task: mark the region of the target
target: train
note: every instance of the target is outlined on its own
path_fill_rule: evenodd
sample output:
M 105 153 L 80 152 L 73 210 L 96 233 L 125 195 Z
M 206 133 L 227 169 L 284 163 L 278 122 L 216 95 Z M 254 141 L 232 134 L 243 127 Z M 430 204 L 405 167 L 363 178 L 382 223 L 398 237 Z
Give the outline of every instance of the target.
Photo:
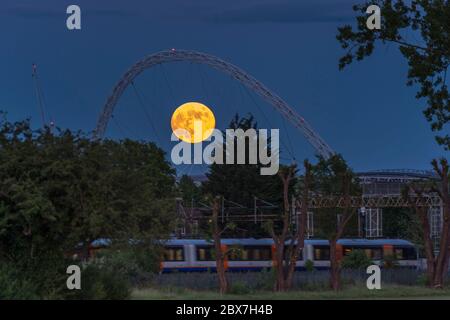
M 214 246 L 211 241 L 199 239 L 171 239 L 164 242 L 164 252 L 160 268 L 162 273 L 179 272 L 198 272 L 215 271 L 216 265 L 214 254 Z M 370 259 L 376 264 L 383 266 L 383 260 L 389 256 L 395 259 L 397 266 L 403 268 L 418 268 L 420 264 L 417 250 L 413 243 L 400 239 L 340 239 L 337 243 L 337 256 L 340 260 L 354 250 L 363 250 Z M 224 263 L 226 270 L 231 272 L 254 271 L 270 270 L 274 265 L 273 257 L 275 248 L 272 239 L 267 238 L 259 239 L 244 238 L 246 239 L 221 239 L 222 251 L 227 252 Z M 305 240 L 304 248 L 296 264 L 296 270 L 306 270 L 305 261 L 311 261 L 314 269 L 320 270 L 329 269 L 330 265 L 330 249 L 328 240 L 318 239 Z

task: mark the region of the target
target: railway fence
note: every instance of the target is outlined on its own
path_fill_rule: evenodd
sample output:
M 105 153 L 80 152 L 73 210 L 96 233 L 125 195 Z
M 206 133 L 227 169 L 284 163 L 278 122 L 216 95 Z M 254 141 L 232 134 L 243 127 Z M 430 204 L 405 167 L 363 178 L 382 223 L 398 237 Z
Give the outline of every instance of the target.
M 194 290 L 214 290 L 218 288 L 217 274 L 212 272 L 194 273 L 175 273 L 159 274 L 154 275 L 150 280 L 150 286 L 157 288 L 171 288 L 175 290 L 178 288 L 188 288 Z M 228 273 L 227 275 L 231 288 L 249 292 L 263 290 L 272 290 L 274 281 L 274 275 L 271 270 L 259 272 L 244 272 Z M 425 275 L 423 271 L 412 269 L 382 269 L 381 273 L 382 285 L 423 285 L 425 280 Z M 329 289 L 329 279 L 330 275 L 328 270 L 316 270 L 312 271 L 298 272 L 294 273 L 293 289 L 308 290 L 324 290 Z M 365 270 L 353 269 L 342 270 L 342 280 L 344 285 L 365 285 L 368 275 Z

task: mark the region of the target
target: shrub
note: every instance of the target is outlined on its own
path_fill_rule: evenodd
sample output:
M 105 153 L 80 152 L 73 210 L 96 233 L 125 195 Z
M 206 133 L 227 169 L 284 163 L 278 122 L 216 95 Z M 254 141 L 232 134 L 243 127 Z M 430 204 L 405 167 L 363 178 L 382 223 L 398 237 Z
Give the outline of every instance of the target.
M 385 269 L 389 269 L 396 268 L 398 265 L 398 263 L 394 255 L 385 255 L 383 259 L 383 266 Z
M 424 286 L 426 286 L 428 283 L 428 278 L 426 273 L 423 273 L 418 276 L 416 281 L 417 285 Z
M 240 295 L 245 294 L 249 294 L 251 291 L 249 287 L 243 282 L 239 281 L 238 281 L 234 283 L 233 283 L 229 292 L 229 293 L 234 294 L 238 294 Z
M 4 259 L 0 260 L 0 299 L 62 299 L 66 298 L 68 291 L 66 287 L 66 269 L 68 265 L 73 264 L 73 261 L 64 258 L 56 252 L 37 255 L 35 257 L 16 255 L 14 261 L 9 261 Z
M 373 264 L 372 260 L 369 258 L 367 256 L 363 250 L 352 250 L 348 255 L 344 257 L 341 264 L 342 268 L 347 269 L 364 269 Z
M 82 269 L 81 283 L 82 288 L 71 297 L 77 299 L 109 299 L 116 300 L 129 298 L 131 291 L 131 287 L 140 286 L 149 282 L 153 273 L 159 270 L 159 252 L 158 248 L 145 246 L 139 246 L 135 246 L 118 249 L 112 248 L 99 252 L 95 259 L 86 264 Z
M 158 248 L 152 248 L 135 246 L 119 250 L 113 250 L 113 249 L 106 251 L 99 255 L 99 260 L 101 260 L 104 265 L 118 273 L 122 274 L 129 282 L 133 286 L 140 286 L 148 282 L 151 278 L 152 273 L 159 271 L 159 252 Z
M 131 287 L 125 276 L 113 269 L 97 263 L 91 263 L 83 267 L 81 275 L 81 290 L 73 290 L 73 294 L 70 298 L 82 300 L 87 300 L 85 299 L 93 300 L 106 299 L 113 300 L 128 299 L 131 293 Z
M 306 271 L 311 272 L 315 270 L 314 266 L 314 262 L 311 260 L 309 259 L 305 261 L 305 267 Z
M 16 268 L 9 264 L 4 263 L 0 265 L 0 300 L 7 300 L 12 299 L 16 300 L 31 299 L 35 299 L 39 298 L 37 294 L 37 289 L 33 283 L 30 280 L 20 277 L 19 273 Z

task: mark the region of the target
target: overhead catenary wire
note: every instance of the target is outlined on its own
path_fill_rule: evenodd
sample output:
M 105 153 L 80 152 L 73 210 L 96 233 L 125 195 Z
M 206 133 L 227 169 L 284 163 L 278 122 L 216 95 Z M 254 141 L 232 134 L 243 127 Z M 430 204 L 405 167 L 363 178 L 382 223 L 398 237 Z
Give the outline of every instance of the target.
M 41 115 L 42 125 L 44 127 L 47 125 L 45 113 L 45 101 L 42 89 L 40 85 L 40 83 L 37 71 L 37 66 L 36 64 L 32 64 L 32 77 L 34 84 L 36 97 L 40 114 Z
M 263 116 L 266 121 L 269 125 L 271 127 L 273 127 L 271 123 L 271 122 L 262 109 L 254 98 L 250 93 L 247 88 L 243 86 L 239 86 L 242 88 L 243 87 L 243 91 L 250 97 L 250 99 L 255 106 L 256 106 L 258 110 Z M 282 139 L 281 142 L 287 151 L 294 161 L 295 161 L 295 157 L 293 153 L 289 148 L 284 142 Z
M 294 158 L 292 159 L 295 163 L 296 159 L 294 154 L 294 149 L 289 133 L 288 129 L 286 125 L 286 119 L 285 121 L 284 117 L 281 117 L 283 125 L 283 128 L 286 133 L 287 138 L 289 147 L 290 147 L 291 152 L 291 156 Z
M 148 122 L 149 122 L 152 129 L 155 135 L 157 141 L 161 146 L 161 141 L 159 137 L 158 133 L 150 115 L 147 111 L 144 101 L 143 96 L 138 89 L 135 84 L 133 80 L 131 83 L 131 85 L 136 96 L 138 100 L 140 106 Z
M 207 90 L 205 84 L 206 76 L 203 72 L 203 70 L 199 67 L 201 66 L 197 64 L 196 66 L 200 77 L 200 80 L 201 86 L 205 96 L 205 99 L 209 101 L 211 100 L 210 95 Z
M 176 106 L 176 100 L 171 86 L 167 76 L 163 65 L 161 63 L 160 68 L 161 72 L 162 70 L 162 76 L 163 74 L 164 81 L 167 87 L 172 100 L 174 106 Z
M 119 130 L 119 132 L 120 132 L 122 136 L 126 137 L 126 135 L 125 131 L 118 122 L 115 118 L 114 115 L 111 115 L 111 120 L 112 118 L 113 122 Z
M 115 117 L 113 113 L 111 116 L 111 118 L 115 124 L 118 128 L 124 139 L 126 139 L 128 135 L 129 136 L 133 136 L 138 139 L 138 135 L 131 129 L 127 126 L 125 125 L 121 125 L 117 119 Z

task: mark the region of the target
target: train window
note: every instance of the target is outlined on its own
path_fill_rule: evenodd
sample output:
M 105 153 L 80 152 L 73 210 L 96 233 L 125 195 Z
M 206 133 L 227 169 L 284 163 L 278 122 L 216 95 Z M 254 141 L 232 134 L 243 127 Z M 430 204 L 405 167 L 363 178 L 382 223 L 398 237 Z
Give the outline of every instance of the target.
M 383 252 L 382 247 L 376 247 L 358 246 L 354 246 L 350 247 L 346 246 L 345 248 L 344 246 L 344 256 L 348 255 L 348 254 L 354 250 L 360 250 L 364 251 L 367 257 L 373 260 L 378 260 L 382 259 L 383 255 Z
M 254 261 L 270 261 L 271 259 L 271 247 L 269 246 L 255 246 L 251 248 L 251 257 L 250 259 Z
M 204 247 L 197 246 L 197 260 L 200 261 L 214 261 L 215 259 L 213 252 L 213 247 L 211 246 L 202 246 Z
M 164 248 L 164 261 L 184 261 L 184 252 L 183 247 L 168 247 Z
M 394 249 L 394 253 L 395 259 L 400 260 L 415 260 L 417 259 L 416 252 L 415 248 L 411 247 L 395 247 Z
M 297 261 L 302 260 L 303 260 L 303 250 L 305 249 L 301 250 L 298 257 L 297 256 Z M 287 251 L 289 247 L 286 248 L 285 257 L 287 258 L 288 251 L 287 253 Z
M 237 247 L 233 247 L 229 254 L 228 259 L 231 261 L 271 261 L 271 246 L 249 246 L 239 247 L 235 246 Z
M 373 248 L 369 250 L 371 250 L 371 253 L 370 258 L 374 260 L 381 260 L 383 257 L 383 249 L 381 248 Z
M 261 261 L 262 260 L 261 255 L 261 250 L 256 248 L 252 250 L 252 260 L 259 261 Z
M 329 246 L 314 246 L 314 260 L 319 261 L 329 260 L 330 258 L 330 250 Z
M 272 259 L 272 252 L 271 247 L 263 247 L 260 251 L 261 259 L 259 260 L 263 261 L 267 261 Z
M 248 253 L 243 251 L 245 250 L 244 249 L 239 247 L 230 247 L 230 250 L 228 254 L 228 260 L 232 261 L 236 261 L 243 260 L 244 256 L 246 258 L 248 257 Z

